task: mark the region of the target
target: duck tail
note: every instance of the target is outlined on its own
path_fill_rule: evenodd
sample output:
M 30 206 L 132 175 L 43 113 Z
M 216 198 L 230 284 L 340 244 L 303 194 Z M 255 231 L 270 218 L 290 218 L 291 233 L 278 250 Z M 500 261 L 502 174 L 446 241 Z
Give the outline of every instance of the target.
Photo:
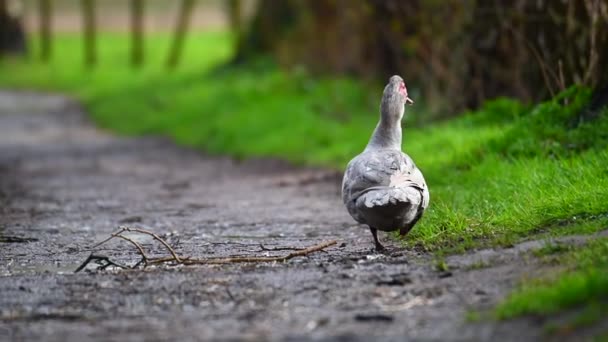
M 398 187 L 382 186 L 380 187 L 372 187 L 367 189 L 359 198 L 357 202 L 359 202 L 368 208 L 395 205 L 402 203 L 415 203 L 420 201 L 420 194 L 418 190 L 410 187 Z

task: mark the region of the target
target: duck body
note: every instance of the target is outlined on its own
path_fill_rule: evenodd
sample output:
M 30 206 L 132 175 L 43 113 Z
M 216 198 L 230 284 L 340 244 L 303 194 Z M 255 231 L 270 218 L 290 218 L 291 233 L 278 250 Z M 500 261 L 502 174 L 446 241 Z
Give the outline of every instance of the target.
M 350 215 L 358 222 L 383 231 L 401 230 L 402 234 L 407 233 L 421 216 L 428 205 L 429 196 L 427 187 L 422 174 L 409 156 L 398 150 L 383 149 L 366 151 L 357 156 L 348 164 L 343 181 L 342 190 L 343 201 Z
M 399 230 L 401 235 L 407 234 L 419 220 L 428 206 L 430 198 L 428 188 L 421 171 L 417 168 L 413 160 L 401 150 L 402 133 L 401 126 L 405 103 L 409 100 L 403 81 L 399 76 L 393 76 L 385 88 L 381 105 L 381 118 L 365 150 L 350 161 L 346 168 L 342 184 L 342 199 L 350 215 L 359 223 L 368 225 L 376 243 L 376 249 L 381 250 L 385 248 L 379 243 L 376 230 L 387 231 Z

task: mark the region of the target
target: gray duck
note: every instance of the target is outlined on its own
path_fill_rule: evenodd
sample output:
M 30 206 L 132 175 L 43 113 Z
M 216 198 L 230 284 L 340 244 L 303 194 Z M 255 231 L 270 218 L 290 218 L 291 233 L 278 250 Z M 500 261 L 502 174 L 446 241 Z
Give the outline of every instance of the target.
M 429 192 L 424 177 L 411 158 L 401 150 L 402 144 L 402 132 L 401 123 L 407 103 L 414 104 L 408 96 L 407 88 L 402 78 L 396 75 L 391 77 L 383 92 L 380 108 L 380 119 L 364 151 L 349 162 L 344 175 L 342 186 L 342 199 L 349 213 L 357 222 L 369 226 L 377 252 L 385 249 L 378 239 L 377 231 L 399 231 L 402 236 L 407 234 L 421 218 L 429 203 Z

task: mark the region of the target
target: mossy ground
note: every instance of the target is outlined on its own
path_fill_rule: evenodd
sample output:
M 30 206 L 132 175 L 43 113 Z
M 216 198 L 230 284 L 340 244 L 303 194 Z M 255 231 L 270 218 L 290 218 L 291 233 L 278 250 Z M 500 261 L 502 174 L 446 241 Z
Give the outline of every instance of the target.
M 507 319 L 527 315 L 533 315 L 539 317 L 551 317 L 557 314 L 569 311 L 570 313 L 566 319 L 561 319 L 561 323 L 550 322 L 546 324 L 547 332 L 553 334 L 569 331 L 601 323 L 608 313 L 608 239 L 602 238 L 590 241 L 587 245 L 578 247 L 555 245 L 548 245 L 533 253 L 539 256 L 553 255 L 560 265 L 561 271 L 539 279 L 531 279 L 526 281 L 497 307 L 495 313 L 496 317 L 500 319 Z

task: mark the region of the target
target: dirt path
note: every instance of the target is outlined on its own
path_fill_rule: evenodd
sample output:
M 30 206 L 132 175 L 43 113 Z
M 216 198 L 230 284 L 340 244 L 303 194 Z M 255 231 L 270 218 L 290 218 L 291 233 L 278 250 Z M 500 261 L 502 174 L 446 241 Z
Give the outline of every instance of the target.
M 508 323 L 466 323 L 467 310 L 492 306 L 522 276 L 535 270 L 535 262 L 515 249 L 505 253 L 488 251 L 450 258 L 451 272 L 435 271 L 433 257 L 393 247 L 390 256 L 373 254 L 369 231 L 353 224 L 339 200 L 339 175 L 320 170 L 294 168 L 280 162 L 263 160 L 236 162 L 228 158 L 208 157 L 157 138 L 126 139 L 113 137 L 91 127 L 77 106 L 60 97 L 0 92 L 0 238 L 0 340 L 162 340 L 259 339 L 272 340 L 387 340 L 402 341 L 407 338 L 430 340 L 535 340 L 542 332 L 538 322 L 522 320 Z M 186 267 L 160 267 L 137 271 L 110 271 L 71 273 L 90 253 L 87 247 L 114 231 L 121 224 L 143 227 L 165 235 L 181 254 L 195 257 L 264 254 L 260 247 L 306 246 L 337 238 L 339 246 L 285 263 Z M 126 264 L 139 260 L 133 247 L 117 242 L 105 253 Z M 496 256 L 491 267 L 471 266 L 490 253 Z M 141 241 L 157 255 L 164 253 L 149 240 Z

